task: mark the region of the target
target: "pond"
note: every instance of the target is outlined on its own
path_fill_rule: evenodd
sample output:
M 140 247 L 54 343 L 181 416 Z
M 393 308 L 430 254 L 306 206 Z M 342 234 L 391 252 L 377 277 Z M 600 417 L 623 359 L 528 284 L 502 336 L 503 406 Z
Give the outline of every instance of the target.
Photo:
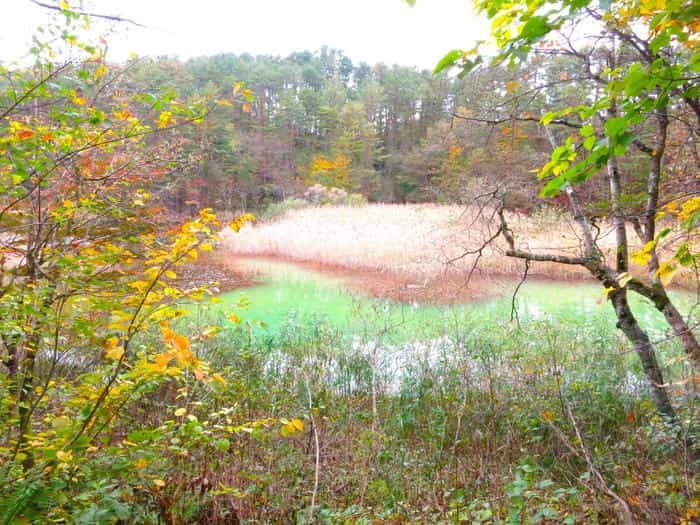
M 489 286 L 488 298 L 461 304 L 441 305 L 399 302 L 371 296 L 354 286 L 351 277 L 334 275 L 294 263 L 257 257 L 249 258 L 237 257 L 235 263 L 240 270 L 256 273 L 255 285 L 220 294 L 220 303 L 211 306 L 214 310 L 225 314 L 234 312 L 245 321 L 259 321 L 272 332 L 292 315 L 302 319 L 323 319 L 347 333 L 360 333 L 379 330 L 391 333 L 394 340 L 413 340 L 437 337 L 444 333 L 447 326 L 467 317 L 471 324 L 477 323 L 501 325 L 512 322 L 513 294 L 518 284 L 518 279 L 495 279 L 484 283 L 483 279 L 469 286 Z M 601 286 L 593 282 L 560 282 L 529 279 L 519 288 L 515 301 L 518 322 L 523 323 L 546 320 L 552 323 L 594 323 L 602 330 L 615 330 L 615 318 L 611 307 L 606 300 Z M 663 337 L 666 326 L 662 316 L 645 299 L 630 293 L 630 301 L 640 322 L 650 333 L 651 337 Z M 689 309 L 694 297 L 685 292 L 673 292 L 681 311 Z M 238 306 L 242 299 L 249 304 L 244 310 Z

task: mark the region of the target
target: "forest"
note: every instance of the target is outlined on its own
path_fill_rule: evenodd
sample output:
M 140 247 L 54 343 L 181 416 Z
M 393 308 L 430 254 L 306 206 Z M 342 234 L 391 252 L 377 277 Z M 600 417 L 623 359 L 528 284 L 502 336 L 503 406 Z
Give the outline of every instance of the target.
M 547 153 L 547 141 L 527 140 L 527 125 L 499 131 L 498 137 L 490 137 L 488 125 L 460 119 L 469 112 L 488 118 L 521 110 L 511 101 L 516 90 L 525 93 L 531 88 L 514 80 L 528 74 L 563 75 L 577 65 L 566 58 L 538 73 L 532 64 L 513 71 L 493 69 L 460 80 L 407 67 L 360 63 L 356 65 L 341 51 L 324 47 L 318 50 L 293 53 L 286 58 L 229 54 L 181 61 L 172 59 L 137 59 L 123 67 L 128 90 L 143 91 L 168 88 L 186 97 L 209 96 L 219 105 L 198 134 L 198 145 L 207 152 L 204 161 L 185 184 L 190 189 L 173 202 L 176 207 L 192 200 L 191 206 L 208 206 L 226 210 L 255 209 L 299 195 L 310 185 L 317 184 L 356 192 L 373 202 L 459 202 L 466 187 L 479 185 L 478 179 L 502 168 L 521 175 L 512 167 L 533 165 Z M 478 167 L 492 156 L 512 155 L 516 150 L 519 154 L 493 171 Z M 530 192 L 522 191 L 522 206 L 537 195 L 534 183 Z M 239 88 L 240 104 L 232 104 L 232 85 Z M 494 93 L 488 101 L 476 93 Z M 541 80 L 533 76 L 533 87 Z M 530 180 L 524 169 L 522 179 Z
M 196 57 L 133 55 L 113 60 L 109 43 L 124 28 L 143 27 L 136 12 L 121 16 L 117 2 L 17 0 L 6 16 L 18 18 L 27 5 L 43 13 L 22 58 L 0 55 L 0 524 L 157 524 L 682 524 L 700 523 L 700 344 L 698 340 L 700 293 L 700 5 L 691 0 L 473 0 L 474 16 L 490 28 L 490 40 L 442 50 L 432 68 L 357 60 L 348 52 L 323 44 L 284 55 L 227 52 Z M 415 10 L 428 0 L 395 0 L 396 10 Z

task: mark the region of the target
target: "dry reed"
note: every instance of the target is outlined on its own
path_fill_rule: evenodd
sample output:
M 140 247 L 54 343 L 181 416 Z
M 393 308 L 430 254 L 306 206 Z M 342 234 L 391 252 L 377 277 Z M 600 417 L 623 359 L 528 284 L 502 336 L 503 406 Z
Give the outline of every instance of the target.
M 231 254 L 277 257 L 351 269 L 398 273 L 426 280 L 450 272 L 469 272 L 478 257 L 478 272 L 488 275 L 516 275 L 522 273 L 523 261 L 505 256 L 503 240 L 499 239 L 485 246 L 485 241 L 494 235 L 498 227 L 497 218 L 493 218 L 493 210 L 434 204 L 406 205 L 375 204 L 362 207 L 326 206 L 291 210 L 277 220 L 244 228 L 238 235 L 228 230 L 223 233 L 223 245 Z M 542 253 L 580 254 L 581 242 L 576 227 L 565 214 L 553 209 L 530 216 L 512 213 L 507 215 L 510 226 L 523 248 Z M 550 263 L 533 263 L 530 274 L 557 279 L 583 278 L 589 276 L 584 268 Z M 611 255 L 614 250 L 614 237 L 608 224 L 601 228 L 599 245 Z M 466 252 L 475 252 L 483 246 L 480 255 Z

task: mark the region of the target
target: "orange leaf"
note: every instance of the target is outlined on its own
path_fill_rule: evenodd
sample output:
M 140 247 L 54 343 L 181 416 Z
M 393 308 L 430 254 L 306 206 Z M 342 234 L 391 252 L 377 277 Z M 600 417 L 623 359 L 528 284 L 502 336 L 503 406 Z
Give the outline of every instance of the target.
M 183 351 L 189 349 L 190 344 L 188 339 L 184 336 L 179 334 L 175 334 L 172 340 L 173 346 L 178 350 Z
M 17 137 L 21 140 L 27 140 L 31 138 L 35 135 L 35 131 L 28 129 L 23 129 L 17 132 Z
M 164 352 L 155 356 L 154 360 L 156 366 L 159 371 L 163 371 L 167 368 L 168 364 L 173 358 L 172 354 L 168 352 Z

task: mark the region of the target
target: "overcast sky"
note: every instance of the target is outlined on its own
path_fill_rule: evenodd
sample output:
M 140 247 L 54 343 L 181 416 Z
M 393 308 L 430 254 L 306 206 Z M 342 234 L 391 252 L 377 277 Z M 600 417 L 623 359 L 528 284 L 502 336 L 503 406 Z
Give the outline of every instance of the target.
M 473 13 L 469 0 L 418 0 L 414 8 L 400 0 L 115 0 L 84 0 L 85 6 L 95 12 L 131 18 L 148 27 L 144 29 L 122 25 L 117 34 L 108 37 L 111 60 L 124 60 L 132 51 L 141 56 L 175 55 L 184 58 L 225 52 L 280 55 L 285 56 L 294 51 L 315 50 L 324 45 L 341 49 L 354 61 L 394 63 L 431 69 L 444 54 L 451 49 L 472 47 L 476 40 L 486 38 L 488 24 Z M 47 10 L 35 6 L 28 0 L 2 0 L 3 15 L 0 19 L 0 54 L 4 60 L 17 58 L 25 52 L 33 29 L 47 18 Z M 76 5 L 81 0 L 72 0 L 71 4 Z

